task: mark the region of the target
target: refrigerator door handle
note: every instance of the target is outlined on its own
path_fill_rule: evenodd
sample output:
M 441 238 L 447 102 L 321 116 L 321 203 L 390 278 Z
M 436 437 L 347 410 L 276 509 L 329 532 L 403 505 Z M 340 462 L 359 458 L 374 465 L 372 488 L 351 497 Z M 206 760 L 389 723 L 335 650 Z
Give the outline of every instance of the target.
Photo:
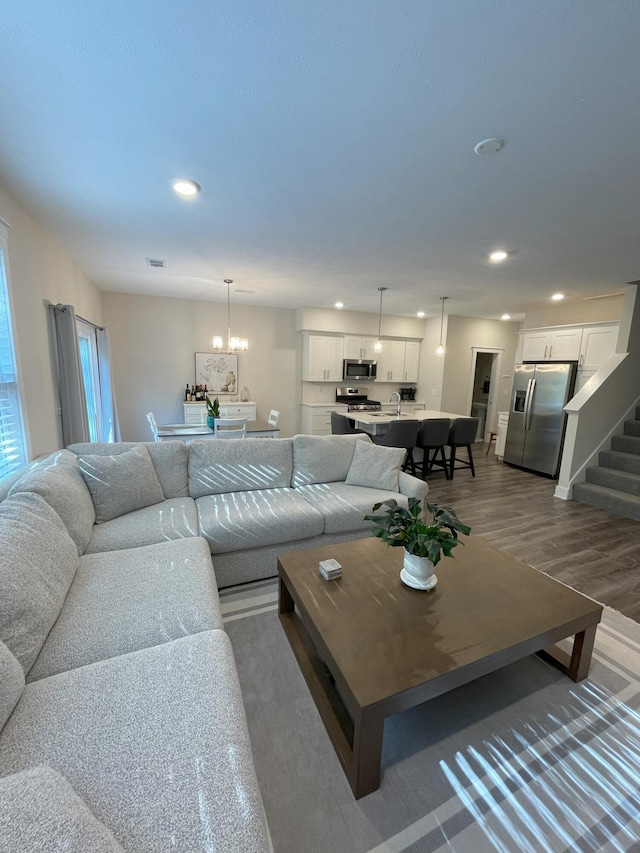
M 529 408 L 531 389 L 532 379 L 528 379 L 523 409 L 523 419 L 522 423 L 524 432 L 528 429 L 528 418 Z
M 535 391 L 536 383 L 536 379 L 532 378 L 529 382 L 530 382 L 530 386 L 528 390 L 528 401 L 527 412 L 525 416 L 525 425 L 526 430 L 530 430 L 533 416 L 533 400 Z

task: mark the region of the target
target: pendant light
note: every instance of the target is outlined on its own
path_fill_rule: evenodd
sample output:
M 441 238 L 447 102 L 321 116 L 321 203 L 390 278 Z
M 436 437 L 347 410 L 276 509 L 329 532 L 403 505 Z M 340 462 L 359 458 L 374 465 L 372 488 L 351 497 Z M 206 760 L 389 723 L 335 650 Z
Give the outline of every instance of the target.
M 374 351 L 377 353 L 381 353 L 383 348 L 381 338 L 381 325 L 382 307 L 382 303 L 383 293 L 389 288 L 385 287 L 379 287 L 378 290 L 380 293 L 379 320 L 378 331 L 378 336 L 376 341 L 374 345 Z
M 445 349 L 443 342 L 443 330 L 444 310 L 444 306 L 445 300 L 449 298 L 445 296 L 441 296 L 440 298 L 442 302 L 441 316 L 440 337 L 440 341 L 439 345 L 436 350 L 436 355 L 444 355 Z
M 228 294 L 227 300 L 228 316 L 227 353 L 235 353 L 243 353 L 247 351 L 248 347 L 248 339 L 236 337 L 231 335 L 231 319 L 230 296 L 230 286 L 234 280 L 226 279 L 223 281 L 227 284 Z M 213 349 L 217 352 L 221 351 L 223 346 L 222 336 L 214 336 L 212 341 Z

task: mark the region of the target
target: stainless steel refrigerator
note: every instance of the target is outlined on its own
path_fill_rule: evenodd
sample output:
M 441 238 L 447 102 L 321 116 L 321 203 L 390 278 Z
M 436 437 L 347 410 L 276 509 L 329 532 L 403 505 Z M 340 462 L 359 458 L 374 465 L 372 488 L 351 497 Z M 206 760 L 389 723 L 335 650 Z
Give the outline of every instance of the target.
M 504 457 L 505 462 L 555 477 L 559 468 L 566 418 L 563 408 L 573 394 L 577 364 L 572 362 L 562 363 L 522 363 L 515 366 L 511 401 Z

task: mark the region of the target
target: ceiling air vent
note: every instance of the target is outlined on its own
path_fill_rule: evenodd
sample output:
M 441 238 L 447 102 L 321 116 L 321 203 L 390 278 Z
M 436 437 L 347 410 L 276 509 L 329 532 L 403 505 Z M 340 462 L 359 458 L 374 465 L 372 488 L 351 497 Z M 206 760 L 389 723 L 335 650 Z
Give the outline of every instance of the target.
M 150 267 L 155 268 L 165 268 L 166 263 L 164 259 L 150 258 L 146 258 L 146 262 Z
M 253 294 L 254 294 L 256 290 L 249 289 L 237 288 L 233 291 L 236 293 Z

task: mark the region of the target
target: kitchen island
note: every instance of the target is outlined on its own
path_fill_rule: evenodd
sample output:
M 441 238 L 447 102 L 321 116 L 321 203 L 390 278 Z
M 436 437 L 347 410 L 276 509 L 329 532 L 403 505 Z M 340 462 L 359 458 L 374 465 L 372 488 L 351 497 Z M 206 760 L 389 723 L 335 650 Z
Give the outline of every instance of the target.
M 386 432 L 390 423 L 396 420 L 416 420 L 420 421 L 429 419 L 442 418 L 447 418 L 452 421 L 465 415 L 435 410 L 423 409 L 407 413 L 403 413 L 399 416 L 394 412 L 349 412 L 348 417 L 354 420 L 357 428 L 361 429 L 372 435 L 380 435 Z

